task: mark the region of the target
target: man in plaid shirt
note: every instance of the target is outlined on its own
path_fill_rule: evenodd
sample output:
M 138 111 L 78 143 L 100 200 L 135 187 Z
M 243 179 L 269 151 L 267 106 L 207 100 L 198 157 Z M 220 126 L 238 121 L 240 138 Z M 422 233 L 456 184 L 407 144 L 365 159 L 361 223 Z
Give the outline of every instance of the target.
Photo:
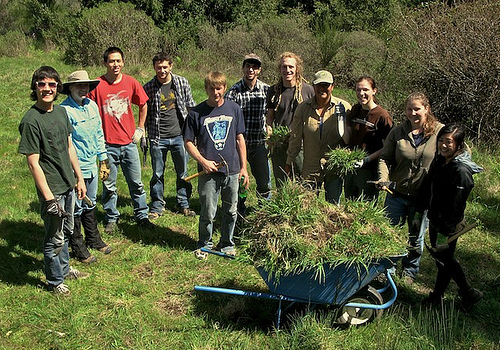
M 271 184 L 270 165 L 268 157 L 268 151 L 265 140 L 266 100 L 269 85 L 257 80 L 261 70 L 261 61 L 260 57 L 252 53 L 245 56 L 242 64 L 243 78 L 229 89 L 225 97 L 239 104 L 242 109 L 245 123 L 246 133 L 245 137 L 247 149 L 247 158 L 250 165 L 252 174 L 255 178 L 257 187 L 257 192 L 259 199 L 270 199 Z M 245 198 L 239 197 L 238 207 L 238 211 L 243 217 L 245 214 Z
M 190 86 L 187 79 L 172 73 L 173 62 L 169 54 L 159 53 L 153 57 L 153 66 L 156 73 L 155 77 L 144 85 L 144 89 L 149 98 L 146 125 L 149 142 L 153 173 L 150 183 L 150 189 L 151 205 L 149 218 L 153 220 L 161 216 L 165 209 L 164 192 L 164 176 L 166 157 L 169 150 L 170 150 L 176 173 L 176 191 L 177 209 L 186 216 L 195 216 L 195 212 L 190 209 L 189 202 L 192 191 L 192 184 L 183 180 L 187 175 L 188 154 L 185 149 L 182 134 L 182 126 L 188 114 L 188 110 L 195 106 Z

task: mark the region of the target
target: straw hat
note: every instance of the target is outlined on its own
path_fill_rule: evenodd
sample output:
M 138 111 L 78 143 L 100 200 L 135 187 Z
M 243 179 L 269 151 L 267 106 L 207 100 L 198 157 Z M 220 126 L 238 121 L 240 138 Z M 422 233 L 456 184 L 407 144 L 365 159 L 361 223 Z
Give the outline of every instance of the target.
M 68 95 L 71 93 L 69 87 L 71 84 L 75 84 L 79 83 L 83 84 L 88 83 L 89 85 L 89 91 L 91 91 L 96 88 L 96 86 L 101 82 L 97 79 L 93 80 L 89 79 L 88 73 L 84 70 L 80 70 L 72 73 L 68 76 L 67 82 L 63 84 L 63 88 L 62 93 Z

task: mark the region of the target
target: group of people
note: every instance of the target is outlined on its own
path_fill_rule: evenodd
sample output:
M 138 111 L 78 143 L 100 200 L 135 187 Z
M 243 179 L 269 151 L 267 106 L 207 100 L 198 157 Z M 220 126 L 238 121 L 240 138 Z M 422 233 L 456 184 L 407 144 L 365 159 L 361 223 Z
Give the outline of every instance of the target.
M 136 221 L 141 228 L 152 229 L 153 221 L 165 212 L 164 181 L 167 154 L 170 150 L 176 174 L 177 211 L 187 216 L 196 216 L 189 203 L 193 187 L 186 179 L 189 154 L 199 165 L 198 189 L 200 206 L 198 249 L 194 253 L 199 260 L 207 257 L 206 249 L 218 250 L 227 255 L 236 255 L 233 237 L 238 214 L 245 215 L 245 199 L 238 196 L 238 188 L 249 186 L 248 162 L 255 180 L 258 200 L 263 202 L 271 197 L 271 162 L 277 188 L 291 176 L 299 175 L 317 191 L 323 186 L 327 202 L 339 203 L 342 192 L 350 199 L 377 200 L 379 189 L 388 191 L 384 207 L 392 225 L 408 223 L 410 252 L 403 260 L 403 276 L 409 284 L 416 278 L 423 249 L 423 238 L 430 221 L 431 251 L 438 267 L 437 285 L 425 301 L 435 303 L 441 300 L 451 279 L 456 281 L 465 307 L 469 308 L 481 299 L 482 293 L 471 287 L 454 255 L 457 240 L 446 240 L 462 229 L 466 200 L 473 186 L 472 174 L 482 170 L 472 160 L 465 144 L 463 127 L 455 124 L 443 126 L 433 115 L 427 97 L 420 93 L 411 94 L 406 101 L 406 120 L 395 128 L 389 113 L 378 104 L 376 82 L 369 76 L 359 77 L 355 87 L 358 102 L 354 105 L 331 95 L 335 82 L 332 74 L 324 70 L 317 71 L 310 86 L 303 77 L 303 63 L 298 55 L 287 51 L 279 57 L 279 81 L 271 87 L 258 79 L 263 66 L 260 57 L 253 53 L 245 56 L 242 63 L 243 78 L 228 90 L 225 74 L 211 71 L 205 78 L 206 101 L 195 105 L 188 80 L 172 72 L 173 62 L 169 54 L 159 53 L 152 59 L 155 76 L 143 86 L 132 77 L 123 73 L 124 54 L 118 47 L 109 47 L 102 56 L 107 72 L 97 79 L 89 79 L 86 71 L 72 72 L 64 85 L 53 67 L 43 66 L 34 72 L 31 84 L 31 96 L 35 103 L 21 120 L 19 153 L 25 154 L 37 188 L 45 228 L 44 249 L 45 272 L 49 290 L 65 294 L 70 293 L 64 279 L 83 278 L 86 274 L 70 267 L 68 245 L 77 259 L 88 263 L 97 260 L 86 248 L 92 248 L 108 255 L 112 250 L 99 235 L 95 213 L 98 179 L 103 183 L 102 201 L 106 215 L 105 232 L 111 234 L 116 228 L 120 214 L 117 208 L 117 174 L 120 166 L 129 189 Z M 335 147 L 362 148 L 367 156 L 355 164 L 356 172 L 343 178 L 326 171 L 327 152 Z M 149 140 L 153 174 L 150 183 L 151 205 L 147 206 L 137 142 Z M 282 125 L 290 129 L 290 138 L 269 152 L 265 138 Z M 219 196 L 222 200 L 221 238 L 216 246 L 212 240 Z M 140 107 L 137 126 L 132 111 L 132 103 Z M 54 103 L 59 92 L 69 96 L 60 105 Z

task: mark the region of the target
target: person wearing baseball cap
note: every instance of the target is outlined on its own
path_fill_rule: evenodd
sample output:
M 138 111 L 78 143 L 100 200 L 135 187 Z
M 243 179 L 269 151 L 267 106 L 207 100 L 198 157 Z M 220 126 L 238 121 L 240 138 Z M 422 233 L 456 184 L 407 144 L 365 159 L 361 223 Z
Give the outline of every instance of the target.
M 91 263 L 97 260 L 87 249 L 92 248 L 108 255 L 112 250 L 110 246 L 104 243 L 98 230 L 95 205 L 99 178 L 104 181 L 109 174 L 108 158 L 105 146 L 101 120 L 97 104 L 87 97 L 89 92 L 97 87 L 99 80 L 91 80 L 85 70 L 80 70 L 72 73 L 68 76 L 67 82 L 63 84 L 62 93 L 69 96 L 60 104 L 65 108 L 73 128 L 71 136 L 82 172 L 87 190 L 87 200 L 78 199 L 75 201 L 73 233 L 70 237 L 69 243 L 75 258 L 85 263 Z M 82 224 L 85 231 L 85 242 L 84 242 L 81 228 Z M 96 161 L 96 156 L 99 161 L 99 173 Z
M 334 79 L 332 74 L 325 70 L 320 70 L 314 74 L 313 83 L 315 95 L 298 106 L 293 117 L 291 125 L 291 133 L 287 155 L 285 171 L 291 171 L 291 166 L 303 144 L 304 159 L 302 175 L 305 180 L 310 182 L 315 190 L 319 190 L 324 185 L 326 201 L 333 203 L 339 203 L 342 191 L 342 179 L 335 175 L 326 173 L 324 167 L 327 151 L 339 147 L 346 147 L 347 141 L 347 134 L 345 124 L 351 106 L 348 102 L 333 96 Z
M 244 57 L 242 67 L 243 75 L 242 79 L 231 87 L 226 94 L 226 99 L 234 101 L 242 108 L 246 131 L 245 138 L 247 149 L 247 159 L 250 165 L 252 174 L 255 178 L 257 195 L 259 199 L 269 199 L 271 194 L 271 180 L 270 163 L 268 157 L 268 149 L 266 145 L 264 132 L 266 123 L 266 97 L 269 89 L 269 85 L 259 80 L 258 77 L 262 70 L 262 62 L 260 57 L 254 53 L 250 53 Z M 240 215 L 244 217 L 246 213 L 245 198 L 238 198 L 238 211 Z

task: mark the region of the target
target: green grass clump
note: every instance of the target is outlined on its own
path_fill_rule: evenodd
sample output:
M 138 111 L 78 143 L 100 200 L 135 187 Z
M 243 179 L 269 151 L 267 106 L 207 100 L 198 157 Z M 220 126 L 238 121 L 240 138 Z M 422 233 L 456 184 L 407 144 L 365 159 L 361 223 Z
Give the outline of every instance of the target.
M 286 126 L 278 126 L 274 128 L 273 127 L 272 133 L 267 135 L 267 142 L 271 151 L 275 147 L 279 147 L 283 145 L 284 143 L 288 142 L 290 135 L 290 131 L 288 127 Z
M 339 206 L 328 203 L 313 192 L 305 189 L 295 182 L 286 182 L 282 188 L 274 193 L 269 201 L 263 201 L 261 205 L 247 217 L 246 226 L 242 234 L 241 258 L 263 268 L 277 277 L 311 270 L 315 271 L 318 279 L 323 275 L 324 264 L 332 266 L 342 263 L 358 263 L 364 265 L 374 260 L 402 253 L 406 246 L 406 236 L 399 227 L 394 227 L 389 224 L 381 208 L 372 203 L 363 201 L 347 201 Z
M 327 170 L 332 172 L 338 176 L 343 177 L 349 173 L 355 172 L 355 163 L 364 159 L 367 155 L 365 151 L 360 149 L 356 148 L 352 150 L 345 148 L 336 148 L 331 150 L 326 154 L 327 162 Z

